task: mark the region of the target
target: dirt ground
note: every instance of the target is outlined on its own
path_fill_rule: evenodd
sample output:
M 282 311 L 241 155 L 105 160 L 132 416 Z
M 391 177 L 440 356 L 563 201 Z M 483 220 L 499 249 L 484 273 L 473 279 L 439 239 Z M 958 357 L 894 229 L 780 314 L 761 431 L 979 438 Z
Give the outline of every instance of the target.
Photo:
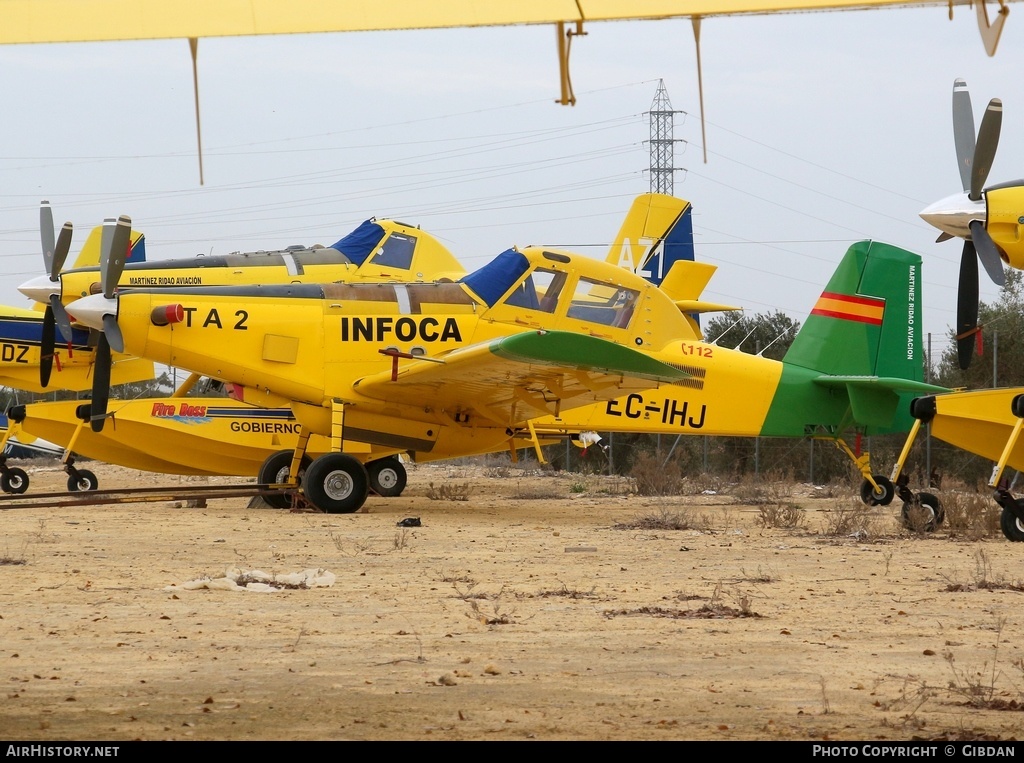
M 996 537 L 973 541 L 951 538 L 947 529 L 925 536 L 900 530 L 897 505 L 873 510 L 858 532 L 841 532 L 842 519 L 860 505 L 844 491 L 797 486 L 800 528 L 764 528 L 765 510 L 720 493 L 663 498 L 629 496 L 624 479 L 419 465 L 400 499 L 371 498 L 359 515 L 326 515 L 247 507 L 247 498 L 218 499 L 202 509 L 168 503 L 49 508 L 3 508 L 4 538 L 0 553 L 0 680 L 0 739 L 19 740 L 734 740 L 1015 740 L 1024 735 L 1024 606 L 1020 567 L 1024 546 Z M 184 588 L 189 581 L 221 578 L 230 570 L 274 574 L 319 570 L 334 575 L 333 585 L 270 591 Z M 91 464 L 103 487 L 176 483 L 180 479 Z M 31 493 L 64 488 L 66 477 L 50 463 L 30 466 Z M 421 527 L 396 526 L 414 516 Z

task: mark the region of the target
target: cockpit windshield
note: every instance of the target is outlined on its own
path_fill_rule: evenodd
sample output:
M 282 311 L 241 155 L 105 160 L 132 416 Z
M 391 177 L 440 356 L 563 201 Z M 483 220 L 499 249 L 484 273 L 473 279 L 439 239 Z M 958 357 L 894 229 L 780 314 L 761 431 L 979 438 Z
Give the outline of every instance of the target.
M 408 270 L 412 267 L 412 262 L 417 240 L 414 236 L 398 232 L 392 232 L 374 251 L 371 261 L 372 265 Z

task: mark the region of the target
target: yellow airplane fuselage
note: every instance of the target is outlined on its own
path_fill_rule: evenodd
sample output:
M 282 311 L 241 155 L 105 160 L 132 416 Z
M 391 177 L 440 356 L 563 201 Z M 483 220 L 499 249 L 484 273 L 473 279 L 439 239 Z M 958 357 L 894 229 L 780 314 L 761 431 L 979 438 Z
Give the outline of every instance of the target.
M 1024 269 L 1024 185 L 1019 184 L 987 189 L 985 195 L 987 211 L 986 230 L 1000 249 L 1007 264 L 1017 269 Z
M 297 419 L 312 431 L 329 437 L 332 431 L 334 402 L 344 404 L 344 438 L 413 451 L 419 460 L 489 452 L 508 446 L 511 430 L 519 435 L 524 418 L 534 419 L 541 428 L 750 435 L 760 433 L 782 374 L 782 363 L 702 343 L 694 337 L 690 322 L 659 289 L 612 265 L 578 258 L 572 262 L 545 261 L 548 271 L 566 276 L 563 294 L 574 293 L 577 299 L 549 311 L 504 301 L 487 308 L 462 284 L 323 285 L 323 297 L 303 297 L 298 287 L 275 297 L 273 289 L 257 290 L 262 296 L 258 303 L 225 290 L 197 290 L 182 302 L 184 321 L 164 328 L 150 325 L 148 315 L 167 301 L 157 293 L 124 291 L 119 298 L 119 319 L 127 349 L 167 364 L 191 369 L 238 385 L 246 401 L 270 407 L 291 405 Z M 471 412 L 423 398 L 411 401 L 381 400 L 378 393 L 362 394 L 362 380 L 389 373 L 422 356 L 443 361 L 461 349 L 526 330 L 574 332 L 641 349 L 653 358 L 685 370 L 692 376 L 679 384 L 624 384 L 610 400 L 562 412 L 558 405 L 525 393 L 517 416 Z M 591 320 L 601 308 L 579 308 L 599 288 L 575 279 L 580 268 L 591 280 L 637 291 L 632 314 L 625 326 L 613 326 Z M 450 382 L 461 387 L 466 399 L 500 380 L 467 378 Z M 389 348 L 406 356 L 395 360 L 380 353 Z M 714 380 L 713 388 L 704 389 L 704 379 Z
M 0 307 L 0 385 L 32 392 L 47 391 L 41 386 L 39 366 L 41 351 L 42 314 L 33 310 L 11 307 Z M 88 331 L 76 331 L 71 345 L 58 341 L 49 389 L 62 389 L 74 391 L 91 389 L 94 349 L 88 345 Z M 112 384 L 118 384 L 139 381 L 153 377 L 153 365 L 151 361 L 115 353 L 112 369 Z
M 266 459 L 277 451 L 296 448 L 301 427 L 287 408 L 265 409 L 227 398 L 173 397 L 112 401 L 109 410 L 111 420 L 101 433 L 94 432 L 87 426 L 81 427 L 75 411 L 80 401 L 36 403 L 26 406 L 27 416 L 21 424 L 23 431 L 56 443 L 74 442 L 74 452 L 88 458 L 142 470 L 170 474 L 255 476 Z M 349 452 L 363 461 L 390 455 L 396 451 L 354 444 Z M 314 434 L 307 450 L 312 455 L 328 452 L 329 442 Z
M 427 232 L 392 220 L 379 220 L 363 224 L 375 226 L 380 240 L 364 258 L 362 250 L 356 262 L 344 253 L 332 248 L 296 249 L 233 254 L 147 262 L 127 266 L 118 281 L 118 287 L 175 288 L 186 286 L 202 286 L 305 283 L 322 283 L 340 281 L 400 282 L 458 278 L 465 274 L 465 269 L 443 244 Z M 100 292 L 100 271 L 97 266 L 65 270 L 60 276 L 62 302 L 67 304 L 79 298 Z

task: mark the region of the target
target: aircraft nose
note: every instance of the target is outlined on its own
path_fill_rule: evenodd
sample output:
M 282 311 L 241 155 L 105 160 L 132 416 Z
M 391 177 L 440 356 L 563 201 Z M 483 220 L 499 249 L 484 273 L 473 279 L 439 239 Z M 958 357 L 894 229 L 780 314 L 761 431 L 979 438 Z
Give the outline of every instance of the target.
M 966 239 L 971 237 L 970 224 L 974 220 L 986 221 L 987 215 L 986 204 L 984 199 L 973 201 L 965 194 L 958 194 L 941 200 L 929 206 L 919 213 L 920 217 L 933 226 L 949 235 Z
M 36 302 L 45 303 L 49 302 L 50 296 L 55 294 L 59 296 L 62 294 L 62 286 L 60 281 L 51 281 L 49 277 L 44 275 L 36 277 L 19 286 L 18 289 L 27 298 Z
M 108 315 L 117 316 L 117 297 L 107 299 L 103 294 L 96 294 L 79 299 L 66 306 L 67 312 L 78 322 L 95 329 L 103 330 L 103 316 Z

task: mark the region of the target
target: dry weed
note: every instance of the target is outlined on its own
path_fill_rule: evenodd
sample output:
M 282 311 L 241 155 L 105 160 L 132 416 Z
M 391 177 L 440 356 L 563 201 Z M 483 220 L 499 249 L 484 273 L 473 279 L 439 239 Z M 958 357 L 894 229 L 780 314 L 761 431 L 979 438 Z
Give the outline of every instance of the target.
M 662 509 L 644 514 L 638 514 L 632 520 L 625 522 L 619 522 L 613 525 L 613 529 L 626 530 L 678 530 L 707 529 L 703 519 L 695 519 L 692 512 L 687 508 L 674 510 Z
M 944 525 L 951 537 L 972 541 L 1001 536 L 1000 523 L 1001 508 L 986 495 L 956 491 L 942 494 L 943 506 L 945 513 Z
M 753 506 L 778 506 L 789 503 L 792 498 L 794 483 L 791 477 L 775 474 L 770 474 L 758 477 L 754 476 L 747 477 L 731 487 L 730 492 L 741 504 Z
M 666 461 L 657 452 L 643 451 L 636 455 L 629 473 L 635 484 L 635 490 L 639 495 L 653 496 L 679 495 L 682 485 L 682 464 L 675 458 Z
M 783 504 L 766 504 L 758 507 L 758 520 L 764 528 L 799 529 L 806 523 L 806 512 L 793 502 Z
M 518 500 L 549 500 L 564 499 L 565 495 L 556 485 L 542 484 L 538 485 L 531 482 L 527 482 L 517 481 L 515 493 L 512 497 Z
M 831 537 L 840 537 L 851 536 L 861 539 L 875 538 L 881 535 L 878 519 L 872 512 L 871 508 L 857 502 L 853 502 L 848 501 L 834 501 L 832 506 L 824 513 L 824 534 Z
M 430 482 L 426 495 L 431 500 L 463 501 L 467 501 L 472 490 L 472 487 L 469 482 L 463 483 L 441 483 L 436 486 L 433 482 Z

